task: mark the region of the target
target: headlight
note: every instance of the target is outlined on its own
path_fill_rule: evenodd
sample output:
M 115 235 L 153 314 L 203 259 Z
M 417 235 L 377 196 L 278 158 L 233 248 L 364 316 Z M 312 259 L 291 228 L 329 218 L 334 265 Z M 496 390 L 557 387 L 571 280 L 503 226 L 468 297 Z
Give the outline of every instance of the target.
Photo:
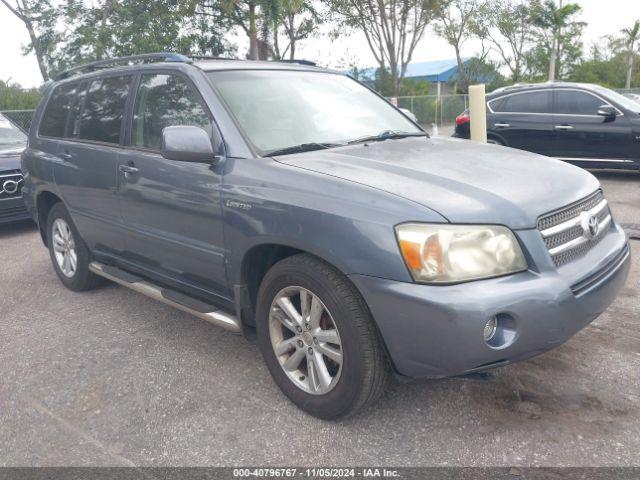
M 526 270 L 527 264 L 521 249 L 513 233 L 508 228 L 500 226 L 449 225 L 445 224 L 403 224 L 396 227 L 396 233 L 402 255 L 415 281 L 429 283 L 450 283 L 498 276 Z

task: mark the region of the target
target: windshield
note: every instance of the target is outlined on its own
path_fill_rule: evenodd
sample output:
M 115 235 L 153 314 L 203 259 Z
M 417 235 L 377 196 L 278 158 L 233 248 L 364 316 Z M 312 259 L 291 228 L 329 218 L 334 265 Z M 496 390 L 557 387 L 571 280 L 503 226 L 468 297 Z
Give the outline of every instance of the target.
M 0 148 L 10 146 L 20 146 L 25 144 L 27 139 L 26 135 L 16 127 L 4 117 L 0 114 Z
M 617 103 L 625 109 L 634 113 L 640 114 L 640 105 L 632 100 L 612 90 L 603 87 L 599 87 L 594 90 L 598 93 Z
M 261 155 L 301 145 L 318 144 L 329 146 L 390 131 L 411 134 L 424 133 L 388 103 L 357 82 L 343 75 L 330 73 L 272 70 L 267 71 L 249 70 L 212 72 L 208 74 L 212 82 L 246 136 Z

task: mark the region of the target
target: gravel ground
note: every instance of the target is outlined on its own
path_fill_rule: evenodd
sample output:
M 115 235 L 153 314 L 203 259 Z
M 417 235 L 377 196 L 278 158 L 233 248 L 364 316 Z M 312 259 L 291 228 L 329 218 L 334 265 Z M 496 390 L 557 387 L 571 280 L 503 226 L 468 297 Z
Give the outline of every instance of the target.
M 0 249 L 3 267 L 0 276 L 0 466 L 55 465 L 146 466 L 181 465 L 291 465 L 498 466 L 591 466 L 640 465 L 640 242 L 632 240 L 633 266 L 627 285 L 613 305 L 603 315 L 561 347 L 529 361 L 501 368 L 483 376 L 396 384 L 377 406 L 348 421 L 329 423 L 309 417 L 287 402 L 270 378 L 256 346 L 211 325 L 118 286 L 110 284 L 82 295 L 66 290 L 56 278 L 48 256 L 33 225 L 0 226 Z M 640 223 L 640 174 L 598 173 L 617 220 L 632 227 Z

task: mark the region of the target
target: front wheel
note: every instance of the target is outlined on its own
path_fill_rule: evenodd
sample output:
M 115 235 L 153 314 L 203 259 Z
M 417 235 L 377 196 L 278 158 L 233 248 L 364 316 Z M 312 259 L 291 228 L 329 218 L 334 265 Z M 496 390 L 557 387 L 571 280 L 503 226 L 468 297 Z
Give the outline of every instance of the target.
M 258 292 L 257 319 L 258 342 L 265 361 L 276 383 L 286 396 L 300 408 L 317 417 L 331 419 L 352 415 L 380 397 L 387 383 L 389 369 L 379 336 L 364 300 L 348 279 L 333 267 L 309 255 L 301 254 L 280 261 L 268 271 Z

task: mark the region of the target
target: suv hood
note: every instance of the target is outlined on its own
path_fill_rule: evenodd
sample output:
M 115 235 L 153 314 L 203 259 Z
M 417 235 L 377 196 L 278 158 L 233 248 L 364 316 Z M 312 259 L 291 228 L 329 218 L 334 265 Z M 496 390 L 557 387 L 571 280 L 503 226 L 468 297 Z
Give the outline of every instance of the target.
M 403 139 L 359 144 L 331 149 L 276 157 L 278 162 L 359 183 L 402 197 L 436 211 L 453 223 L 502 224 L 514 229 L 535 228 L 539 216 L 574 202 L 592 193 L 600 187 L 598 181 L 588 172 L 555 159 L 514 149 L 456 139 L 414 137 Z
M 17 170 L 21 168 L 21 154 L 24 149 L 24 146 L 4 146 L 0 145 L 0 170 Z

